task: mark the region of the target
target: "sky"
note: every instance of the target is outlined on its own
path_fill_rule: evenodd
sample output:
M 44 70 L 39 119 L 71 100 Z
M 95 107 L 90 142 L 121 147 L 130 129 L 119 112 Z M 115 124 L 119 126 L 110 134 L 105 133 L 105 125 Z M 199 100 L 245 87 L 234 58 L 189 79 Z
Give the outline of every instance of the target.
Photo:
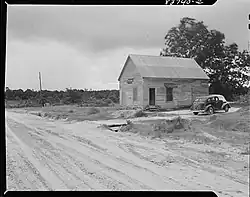
M 191 17 L 203 22 L 210 29 L 215 29 L 220 31 L 225 34 L 227 44 L 234 42 L 238 44 L 240 50 L 247 49 L 250 38 L 250 30 L 248 30 L 248 16 L 250 13 L 250 0 L 219 0 L 212 6 L 100 6 L 20 6 L 8 5 L 7 16 L 6 68 L 5 85 L 11 89 L 39 89 L 39 82 L 38 73 L 41 72 L 42 76 L 42 88 L 49 90 L 64 90 L 68 88 L 85 89 L 118 89 L 118 78 L 128 54 L 159 55 L 164 45 L 164 38 L 169 29 L 179 24 L 180 19 L 184 17 Z

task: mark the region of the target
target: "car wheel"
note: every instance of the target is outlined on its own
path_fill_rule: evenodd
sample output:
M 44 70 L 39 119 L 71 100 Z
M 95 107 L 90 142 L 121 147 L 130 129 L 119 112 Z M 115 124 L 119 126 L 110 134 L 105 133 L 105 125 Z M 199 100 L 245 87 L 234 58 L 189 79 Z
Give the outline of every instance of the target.
M 213 107 L 209 107 L 207 111 L 209 115 L 211 115 L 215 112 L 214 111 Z
M 198 112 L 193 112 L 194 115 L 198 115 Z
M 228 112 L 229 110 L 229 108 L 227 104 L 224 108 L 225 112 Z

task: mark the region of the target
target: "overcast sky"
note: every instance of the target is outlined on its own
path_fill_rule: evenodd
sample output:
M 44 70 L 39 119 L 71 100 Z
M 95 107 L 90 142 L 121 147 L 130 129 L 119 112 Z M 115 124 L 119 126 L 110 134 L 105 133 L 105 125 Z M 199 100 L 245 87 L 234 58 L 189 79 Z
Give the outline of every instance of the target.
M 247 29 L 249 21 L 247 16 L 250 12 L 250 0 L 219 0 L 214 6 L 98 6 L 8 6 L 7 27 L 7 47 L 6 86 L 12 89 L 39 89 L 38 72 L 42 72 L 42 81 L 43 89 L 56 90 L 64 90 L 69 87 L 80 89 L 86 88 L 99 89 L 118 89 L 118 77 L 128 54 L 132 53 L 137 54 L 159 55 L 161 49 L 164 45 L 164 36 L 170 28 L 179 24 L 181 17 L 192 17 L 198 20 L 202 20 L 207 25 L 209 29 L 216 29 L 225 34 L 227 43 L 236 42 L 239 46 L 240 50 L 247 49 L 250 31 Z

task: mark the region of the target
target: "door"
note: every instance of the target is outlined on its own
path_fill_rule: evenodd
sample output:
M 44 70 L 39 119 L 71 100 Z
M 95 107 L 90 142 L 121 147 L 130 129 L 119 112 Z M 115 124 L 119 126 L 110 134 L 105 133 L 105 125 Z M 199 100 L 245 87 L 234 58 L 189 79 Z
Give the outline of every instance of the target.
M 126 91 L 126 96 L 127 100 L 126 98 L 126 104 L 127 106 L 131 106 L 133 103 L 133 96 L 132 89 L 129 89 L 127 93 Z
M 221 108 L 223 103 L 222 99 L 221 101 L 218 97 L 215 97 L 215 107 L 217 110 L 221 110 Z
M 126 105 L 126 92 L 122 91 L 121 105 Z
M 155 105 L 155 88 L 149 88 L 149 105 Z

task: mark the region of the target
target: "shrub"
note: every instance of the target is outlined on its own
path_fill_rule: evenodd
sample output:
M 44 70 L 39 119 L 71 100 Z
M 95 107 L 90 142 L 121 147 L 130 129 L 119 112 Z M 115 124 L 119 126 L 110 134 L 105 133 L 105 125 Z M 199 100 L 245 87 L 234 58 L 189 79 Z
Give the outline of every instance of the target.
M 88 116 L 89 115 L 100 113 L 100 110 L 98 108 L 92 107 L 93 108 L 89 108 L 88 112 Z
M 67 111 L 70 113 L 73 113 L 75 111 L 71 109 L 72 110 Z
M 132 121 L 130 120 L 126 120 L 127 125 L 131 125 L 132 123 Z
M 166 122 L 168 121 L 162 121 L 159 123 L 153 124 L 153 128 L 152 128 L 154 132 L 158 134 L 161 133 L 172 133 L 174 129 L 173 125 L 170 125 Z
M 131 122 L 133 121 L 127 120 L 127 125 L 121 127 L 120 130 L 122 132 L 132 132 L 134 127 L 134 124 Z
M 108 104 L 110 104 L 114 102 L 110 99 L 108 98 L 103 101 Z
M 147 114 L 142 110 L 137 111 L 134 115 L 134 117 L 147 117 Z
M 98 106 L 101 107 L 105 107 L 109 106 L 109 103 L 106 102 L 106 100 L 99 100 L 98 102 Z
M 190 126 L 190 122 L 186 121 L 188 120 L 183 119 L 179 116 L 175 118 L 170 120 L 162 120 L 161 122 L 154 124 L 153 125 L 153 131 L 158 131 L 162 133 L 171 133 L 175 131 L 176 130 L 183 130 L 181 129 L 187 130 L 191 130 L 192 128 Z

